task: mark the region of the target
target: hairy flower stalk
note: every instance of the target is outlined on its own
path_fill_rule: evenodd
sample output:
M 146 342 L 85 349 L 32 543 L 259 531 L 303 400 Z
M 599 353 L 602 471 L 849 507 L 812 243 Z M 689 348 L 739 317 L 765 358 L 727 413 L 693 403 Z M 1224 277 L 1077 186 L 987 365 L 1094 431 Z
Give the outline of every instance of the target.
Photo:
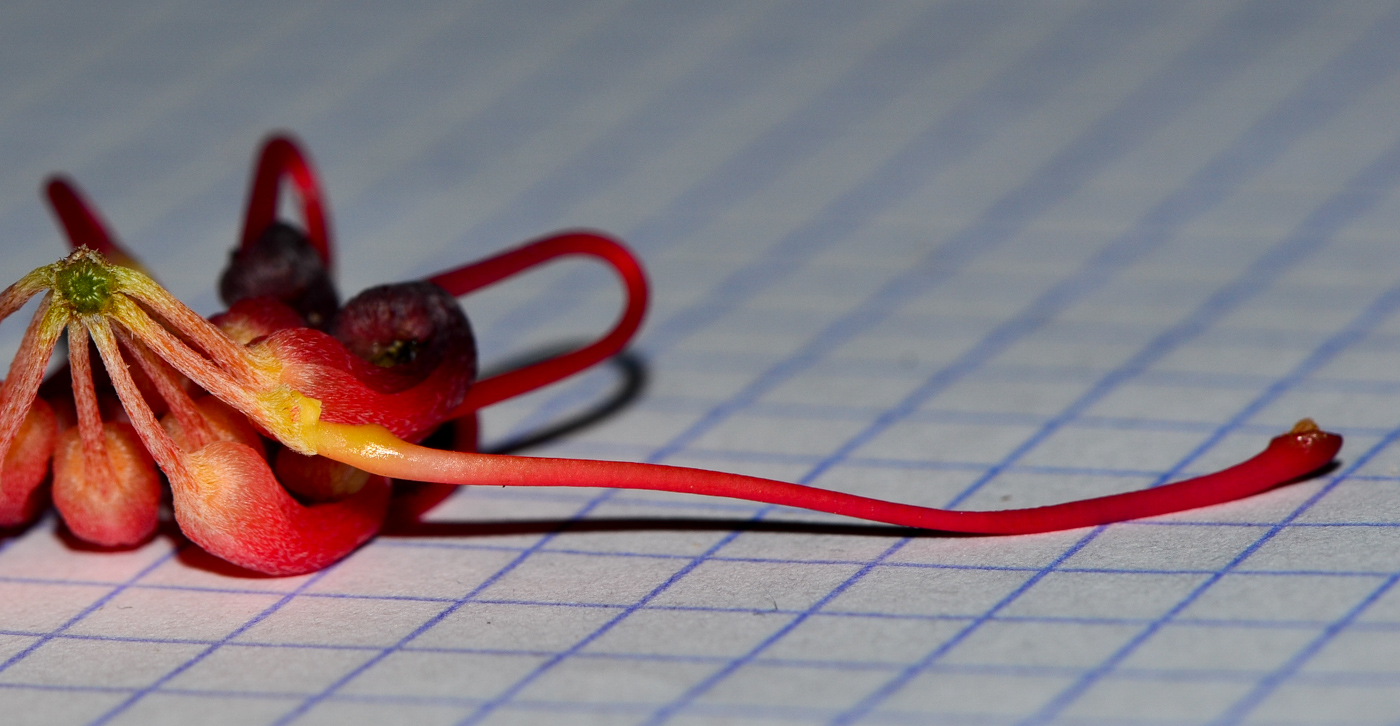
M 60 435 L 54 458 L 53 498 L 55 507 L 75 534 L 86 541 L 107 546 L 125 546 L 137 544 L 151 535 L 157 526 L 161 487 L 152 458 L 129 423 L 102 421 L 93 380 L 86 327 L 76 319 L 68 323 L 71 377 L 78 425 Z
M 1222 472 L 1153 489 L 1034 509 L 987 512 L 950 511 L 900 504 L 759 478 L 661 465 L 491 455 L 423 448 L 406 440 L 460 413 L 465 385 L 430 406 L 431 422 L 416 415 L 402 416 L 390 400 L 381 408 L 337 404 L 413 393 L 413 381 L 375 391 L 373 364 L 351 354 L 333 337 L 306 327 L 283 327 L 242 344 L 194 313 L 141 272 L 107 263 L 99 253 L 80 248 L 67 258 L 33 272 L 0 296 L 0 312 L 13 312 L 27 297 L 49 289 L 2 391 L 6 414 L 0 420 L 0 452 L 9 448 L 22 427 L 43 366 L 61 330 L 68 328 L 82 456 L 64 459 L 88 492 L 59 508 L 67 520 L 92 520 L 91 532 L 134 533 L 139 514 L 154 510 L 146 480 L 114 470 L 140 470 L 139 463 L 114 466 L 122 435 L 108 432 L 97 418 L 85 337 L 91 335 L 136 435 L 170 480 L 176 519 L 189 538 L 216 555 L 252 569 L 281 575 L 318 569 L 340 559 L 377 532 L 387 507 L 389 478 L 467 485 L 587 486 L 658 490 L 722 496 L 807 508 L 898 525 L 967 533 L 1016 534 L 1086 526 L 1194 508 L 1247 496 L 1314 471 L 1332 460 L 1342 440 L 1306 421 L 1272 442 L 1263 454 Z M 324 457 L 368 473 L 346 498 L 308 506 L 295 500 L 278 481 L 260 449 L 225 425 L 218 434 L 211 415 L 179 387 L 167 365 L 230 407 L 295 455 Z M 167 401 L 173 423 L 163 427 L 129 372 L 124 346 Z M 24 499 L 28 480 L 11 482 L 8 468 L 0 485 L 7 501 Z M 116 524 L 103 521 L 93 502 L 111 505 Z M 245 310 L 245 324 L 257 324 L 258 314 Z M 424 381 L 441 372 L 438 364 Z
M 52 304 L 52 295 L 46 295 L 24 335 L 20 349 L 0 390 L 0 468 L 0 528 L 23 524 L 35 515 L 42 503 L 35 493 L 46 475 L 56 436 L 56 420 L 48 406 L 35 398 L 48 360 L 65 324 L 65 313 Z M 0 321 L 12 314 L 46 286 L 39 275 L 32 273 L 0 294 Z

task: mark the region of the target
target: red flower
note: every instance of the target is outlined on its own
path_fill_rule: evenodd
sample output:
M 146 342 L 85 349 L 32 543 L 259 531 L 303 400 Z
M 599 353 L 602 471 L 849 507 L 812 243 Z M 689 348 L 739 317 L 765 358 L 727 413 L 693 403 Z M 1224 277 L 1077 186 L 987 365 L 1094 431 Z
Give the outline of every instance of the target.
M 1086 526 L 1189 509 L 1247 496 L 1320 469 L 1337 453 L 1342 440 L 1305 420 L 1253 459 L 1219 473 L 1148 490 L 1034 509 L 991 512 L 948 511 L 898 504 L 759 478 L 659 465 L 475 454 L 475 411 L 575 373 L 619 352 L 640 326 L 648 294 L 640 266 L 621 245 L 597 233 L 576 232 L 557 235 L 423 281 L 372 288 L 341 306 L 330 278 L 333 247 L 318 182 L 304 156 L 290 140 L 276 137 L 263 146 L 240 244 L 219 286 L 231 310 L 206 321 L 165 291 L 112 239 L 98 217 L 65 180 L 51 182 L 48 195 L 76 250 L 67 258 L 36 270 L 0 294 L 0 320 L 47 289 L 0 394 L 0 526 L 29 522 L 41 504 L 40 487 L 52 459 L 54 505 L 75 535 L 102 545 L 138 544 L 153 533 L 161 494 L 157 465 L 169 481 L 176 520 L 187 536 L 213 555 L 270 575 L 315 571 L 344 557 L 377 532 L 390 505 L 391 478 L 454 485 L 470 484 L 639 488 L 724 496 L 807 508 L 899 525 L 968 533 L 1015 534 Z M 585 348 L 478 382 L 471 329 L 454 298 L 566 254 L 594 256 L 615 268 L 627 289 L 628 303 L 612 332 Z M 308 227 L 306 234 L 274 220 L 281 180 L 293 180 Z M 60 334 L 69 336 L 71 385 L 52 380 L 39 399 L 41 375 Z M 452 420 L 459 422 L 456 451 L 429 449 L 415 443 Z M 450 487 L 422 489 L 407 509 L 416 512 L 437 502 Z M 89 337 L 100 355 L 111 392 L 99 391 L 89 352 Z

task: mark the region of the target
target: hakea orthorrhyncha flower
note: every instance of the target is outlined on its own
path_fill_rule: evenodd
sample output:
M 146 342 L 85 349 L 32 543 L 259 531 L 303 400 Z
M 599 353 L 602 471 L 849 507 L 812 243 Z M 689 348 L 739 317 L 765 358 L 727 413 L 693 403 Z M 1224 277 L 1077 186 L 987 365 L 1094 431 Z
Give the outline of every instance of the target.
M 115 241 L 96 212 L 66 179 L 50 181 L 46 193 L 76 252 L 66 260 L 36 271 L 6 293 L 16 305 L 40 288 L 52 289 L 51 298 L 76 299 L 69 289 L 90 289 L 119 300 L 140 300 L 132 313 L 155 312 L 151 334 L 177 333 L 154 348 L 118 321 L 114 334 L 131 365 L 130 371 L 103 356 L 97 366 L 88 361 L 86 338 L 101 321 L 80 310 L 107 310 L 106 303 L 68 304 L 71 369 L 45 383 L 12 448 L 24 454 L 0 482 L 0 527 L 24 523 L 35 514 L 57 419 L 61 422 L 54 464 L 54 502 L 74 535 L 99 545 L 120 546 L 142 542 L 154 529 L 160 492 L 151 463 L 152 453 L 170 478 L 171 447 L 140 422 L 164 412 L 160 422 L 178 451 L 193 452 L 221 440 L 243 445 L 237 459 L 249 465 L 248 452 L 267 462 L 246 487 L 234 476 L 224 491 L 231 498 L 203 514 L 187 488 L 172 488 L 177 519 L 188 535 L 214 553 L 258 571 L 283 573 L 315 569 L 343 556 L 376 531 L 384 517 L 388 480 L 274 441 L 264 442 L 245 416 L 207 393 L 216 384 L 194 383 L 159 353 L 181 343 L 234 342 L 277 360 L 284 383 L 331 406 L 325 420 L 351 424 L 375 423 L 415 442 L 449 422 L 449 442 L 456 450 L 476 450 L 476 409 L 572 375 L 620 351 L 640 325 L 648 291 L 639 265 L 622 246 L 587 231 L 559 234 L 422 281 L 371 288 L 340 307 L 330 277 L 333 248 L 318 182 L 303 154 L 288 138 L 273 137 L 265 144 L 254 176 L 242 239 L 220 281 L 220 293 L 231 309 L 212 318 L 220 334 L 164 293 L 143 273 L 141 265 Z M 605 337 L 580 349 L 474 383 L 476 359 L 470 328 L 454 298 L 569 254 L 595 257 L 611 265 L 622 277 L 628 298 L 619 321 Z M 397 481 L 393 513 L 408 519 L 435 505 L 456 487 Z M 306 234 L 273 218 L 282 182 L 293 181 L 307 226 Z M 213 362 L 227 363 L 244 355 L 224 349 L 199 348 Z M 236 547 L 218 534 L 240 529 Z M 278 516 L 250 516 L 258 506 Z M 131 407 L 143 404 L 150 409 L 138 417 Z M 270 464 L 276 479 L 261 478 Z M 247 473 L 229 460 L 224 467 Z
M 1221 472 L 1146 490 L 1026 510 L 951 511 L 901 504 L 753 477 L 662 465 L 475 454 L 471 418 L 477 409 L 576 372 L 621 348 L 639 325 L 647 293 L 640 269 L 622 247 L 596 234 L 576 233 L 550 238 L 420 283 L 375 289 L 332 313 L 326 334 L 326 306 L 314 275 L 289 277 L 311 282 L 296 289 L 275 285 L 239 301 L 214 324 L 199 317 L 139 270 L 112 262 L 87 247 L 26 276 L 0 296 L 0 318 L 47 289 L 0 395 L 0 453 L 8 453 L 0 480 L 0 520 L 11 525 L 32 516 L 37 485 L 57 437 L 55 500 L 74 534 L 105 543 L 139 542 L 154 524 L 153 475 L 142 448 L 169 478 L 176 521 L 193 542 L 228 561 L 265 573 L 290 574 L 319 569 L 347 555 L 377 531 L 388 507 L 391 478 L 440 484 L 614 487 L 706 494 L 806 508 L 910 527 L 965 533 L 1018 534 L 1081 527 L 1174 512 L 1237 499 L 1312 473 L 1333 460 L 1342 440 L 1305 420 L 1252 459 Z M 629 291 L 629 303 L 615 329 L 591 347 L 474 383 L 475 353 L 466 321 L 452 298 L 566 253 L 600 257 L 616 267 Z M 48 356 L 62 332 L 68 331 L 76 433 L 54 436 L 54 413 L 34 397 Z M 256 181 L 247 229 L 268 228 L 275 205 L 264 204 L 260 219 L 252 212 L 290 163 L 294 181 L 315 191 L 314 177 L 291 143 L 277 138 L 264 151 L 277 171 Z M 90 335 L 129 422 L 103 422 L 87 348 Z M 412 443 L 453 419 L 470 433 L 449 451 Z M 330 250 L 319 205 L 308 224 L 319 258 L 329 270 Z M 93 213 L 64 217 L 76 243 L 86 223 L 106 237 Z M 120 251 L 108 237 L 90 247 Z M 161 422 L 150 398 L 168 411 Z M 245 231 L 243 251 L 257 241 Z M 59 496 L 60 472 L 68 492 Z

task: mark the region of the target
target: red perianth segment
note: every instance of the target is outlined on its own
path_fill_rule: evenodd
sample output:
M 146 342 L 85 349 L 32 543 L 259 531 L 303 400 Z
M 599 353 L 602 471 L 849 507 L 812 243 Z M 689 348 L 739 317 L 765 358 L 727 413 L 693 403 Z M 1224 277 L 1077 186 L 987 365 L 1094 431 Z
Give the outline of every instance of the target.
M 294 140 L 288 136 L 276 135 L 264 142 L 253 178 L 240 245 L 244 250 L 254 244 L 266 228 L 275 221 L 282 179 L 290 176 L 300 201 L 309 240 L 329 270 L 333 267 L 333 246 L 326 203 L 317 174 L 305 154 Z
M 527 269 L 564 256 L 578 255 L 596 258 L 611 266 L 621 278 L 626 290 L 626 300 L 622 315 L 611 331 L 599 340 L 583 348 L 474 383 L 465 400 L 454 413 L 456 417 L 552 383 L 583 370 L 620 352 L 639 328 L 645 313 L 648 297 L 648 288 L 642 267 L 630 251 L 614 240 L 594 232 L 569 232 L 542 239 L 482 261 L 434 276 L 428 279 L 454 295 L 461 296 L 498 282 Z

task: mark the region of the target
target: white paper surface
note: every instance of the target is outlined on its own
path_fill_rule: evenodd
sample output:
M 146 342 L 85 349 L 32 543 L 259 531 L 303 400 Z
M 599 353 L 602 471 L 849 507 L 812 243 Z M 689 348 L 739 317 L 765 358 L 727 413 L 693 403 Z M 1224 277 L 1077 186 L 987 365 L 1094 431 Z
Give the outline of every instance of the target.
M 490 489 L 459 492 L 414 533 L 377 539 L 341 564 L 309 577 L 258 578 L 232 571 L 168 534 L 132 552 L 87 552 L 44 521 L 0 538 L 0 722 L 19 724 L 803 724 L 1396 723 L 1400 714 L 1400 243 L 1400 6 L 1393 3 L 660 2 L 507 0 L 381 5 L 326 0 L 294 3 L 28 2 L 0 9 L 0 247 L 8 280 L 62 255 L 63 245 L 35 190 L 49 172 L 71 173 L 127 243 L 175 293 L 206 314 L 219 309 L 212 284 L 235 238 L 252 152 L 270 129 L 297 132 L 322 170 L 338 238 L 342 292 L 439 271 L 567 226 L 605 229 L 629 242 L 649 269 L 655 303 L 635 349 L 648 377 L 644 395 L 604 421 L 531 450 L 535 454 L 651 461 L 737 471 L 920 504 L 980 508 L 1027 506 L 1144 487 L 1241 461 L 1304 415 L 1347 437 L 1333 473 L 1230 505 L 1103 528 L 1027 537 L 906 539 L 835 517 L 728 501 L 634 492 Z M 583 264 L 552 267 L 466 301 L 487 363 L 605 330 L 620 299 L 607 273 Z M 487 444 L 530 434 L 606 400 L 622 381 L 615 365 L 495 408 L 486 417 Z M 23 325 L 11 320 L 0 333 L 13 351 Z

